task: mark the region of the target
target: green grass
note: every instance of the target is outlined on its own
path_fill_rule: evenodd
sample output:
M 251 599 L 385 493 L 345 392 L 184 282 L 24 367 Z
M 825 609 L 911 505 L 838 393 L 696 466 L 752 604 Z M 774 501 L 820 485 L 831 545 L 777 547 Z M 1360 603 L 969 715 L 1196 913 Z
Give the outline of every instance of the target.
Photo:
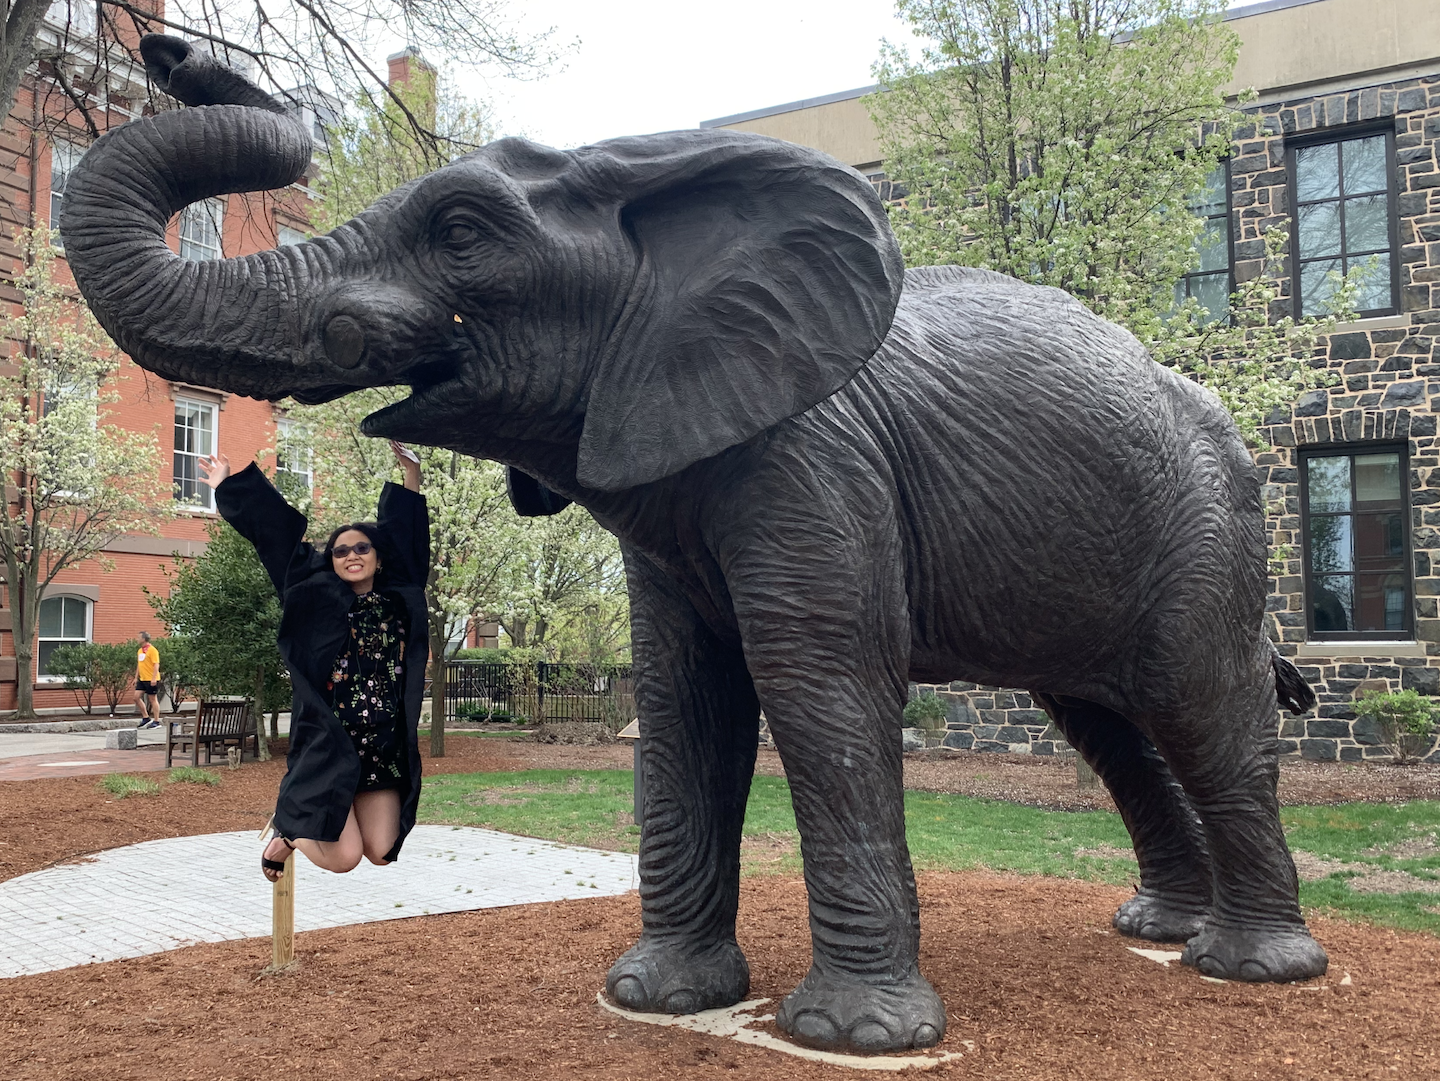
M 956 870 L 977 868 L 1124 884 L 1136 881 L 1137 871 L 1126 832 L 1118 816 L 1107 812 L 1055 812 L 948 794 L 906 792 L 907 839 L 917 870 Z M 1318 880 L 1301 883 L 1301 904 L 1329 915 L 1440 935 L 1440 894 L 1417 891 L 1396 894 L 1357 892 L 1348 883 L 1373 871 L 1402 871 L 1426 881 L 1440 878 L 1440 802 L 1416 801 L 1405 804 L 1356 804 L 1283 808 L 1282 819 L 1292 851 L 1348 865 Z M 636 851 L 640 833 L 632 818 L 633 790 L 630 771 L 535 771 L 438 775 L 425 780 L 418 817 L 424 822 L 476 826 L 572 844 Z M 753 780 L 744 829 L 745 872 L 799 872 L 798 836 L 785 780 L 758 776 Z
M 168 779 L 170 783 L 188 783 L 214 786 L 218 786 L 221 782 L 219 775 L 209 770 L 193 767 L 178 767 L 171 770 Z
M 160 791 L 160 786 L 153 781 L 139 777 L 121 774 L 109 774 L 104 776 L 97 786 L 118 799 L 123 799 L 133 795 L 157 795 Z

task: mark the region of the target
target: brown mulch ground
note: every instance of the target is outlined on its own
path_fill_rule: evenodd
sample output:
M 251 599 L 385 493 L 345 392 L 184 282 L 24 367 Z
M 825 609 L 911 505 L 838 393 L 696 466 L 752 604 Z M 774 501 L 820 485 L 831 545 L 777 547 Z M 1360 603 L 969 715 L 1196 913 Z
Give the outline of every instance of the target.
M 266 939 L 202 945 L 153 956 L 0 981 L 0 1077 L 7 1081 L 149 1081 L 160 1078 L 235 1081 L 301 1075 L 308 1081 L 601 1078 L 658 1081 L 673 1076 L 795 1079 L 842 1076 L 842 1072 L 717 1038 L 629 1023 L 601 1011 L 593 1000 L 608 967 L 638 933 L 638 899 L 632 895 L 353 926 L 298 935 L 299 968 L 279 977 L 256 978 L 269 957 Z M 1019 1081 L 1230 1078 L 1439 1078 L 1440 939 L 1316 919 L 1311 927 L 1331 955 L 1330 975 L 1300 986 L 1212 984 L 1176 964 L 1166 969 L 1129 953 L 1108 922 L 1125 891 L 1095 883 L 976 873 L 921 875 L 922 966 L 947 1003 L 950 1029 L 940 1050 L 964 1052 L 941 1075 Z M 0 879 L 97 850 L 153 838 L 261 826 L 271 807 L 283 760 L 222 772 L 222 786 L 168 785 L 160 798 L 113 801 L 90 776 L 0 783 Z M 1073 764 L 956 753 L 907 757 L 907 786 L 1056 807 L 1105 807 L 1104 792 L 1076 792 Z M 752 996 L 778 999 L 802 977 L 810 960 L 802 880 L 789 875 L 745 878 L 739 936 L 752 964 Z M 1287 802 L 1432 798 L 1440 794 L 1440 769 L 1296 764 L 1283 767 L 1281 789 Z M 541 768 L 627 768 L 628 745 L 578 748 L 452 736 L 445 759 L 426 762 L 427 772 Z M 781 772 L 774 751 L 761 751 L 760 771 Z
M 788 1079 L 858 1076 L 714 1037 L 630 1023 L 601 1011 L 593 1000 L 609 965 L 638 932 L 638 900 L 631 896 L 410 919 L 298 935 L 299 969 L 278 977 L 256 978 L 269 956 L 265 939 L 192 947 L 160 955 L 7 980 L 0 995 L 0 1073 L 13 1081 L 304 1078 L 308 1081 L 503 1078 L 508 1081 L 757 1077 Z M 967 873 L 923 875 L 919 884 L 925 924 L 921 966 L 949 1006 L 949 1032 L 940 1048 L 965 1056 L 936 1072 L 947 1077 L 1017 1080 L 1436 1078 L 1440 1059 L 1433 1035 L 1440 1016 L 1440 941 L 1319 920 L 1313 929 L 1331 954 L 1331 974 L 1301 986 L 1214 984 L 1175 964 L 1167 969 L 1132 954 L 1107 925 L 1123 890 L 1080 882 Z M 752 965 L 752 997 L 778 998 L 796 984 L 809 964 L 803 885 L 797 878 L 756 877 L 744 882 L 739 937 Z

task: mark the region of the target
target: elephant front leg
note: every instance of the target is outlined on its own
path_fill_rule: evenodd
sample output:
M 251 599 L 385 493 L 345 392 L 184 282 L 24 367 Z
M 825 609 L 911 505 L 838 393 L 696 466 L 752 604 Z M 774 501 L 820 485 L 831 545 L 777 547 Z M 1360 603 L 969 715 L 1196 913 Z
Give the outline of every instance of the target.
M 722 642 L 707 630 L 693 608 L 645 557 L 626 550 L 644 787 L 639 860 L 643 926 L 639 942 L 611 966 L 605 987 L 612 1000 L 625 1008 L 647 1012 L 689 1013 L 741 1002 L 749 988 L 749 967 L 734 938 L 739 884 L 739 843 L 757 749 L 759 706 L 739 648 Z
M 786 568 L 781 589 L 766 588 L 763 570 L 751 583 L 733 573 L 730 579 L 750 670 L 788 776 L 801 841 L 812 937 L 812 968 L 778 1010 L 777 1025 L 799 1043 L 823 1049 L 877 1052 L 934 1046 L 947 1027 L 943 1003 L 918 968 L 919 905 L 905 834 L 900 719 L 908 686 L 908 619 L 897 554 L 882 547 L 837 564 L 805 570 L 804 552 L 780 553 L 775 559 Z

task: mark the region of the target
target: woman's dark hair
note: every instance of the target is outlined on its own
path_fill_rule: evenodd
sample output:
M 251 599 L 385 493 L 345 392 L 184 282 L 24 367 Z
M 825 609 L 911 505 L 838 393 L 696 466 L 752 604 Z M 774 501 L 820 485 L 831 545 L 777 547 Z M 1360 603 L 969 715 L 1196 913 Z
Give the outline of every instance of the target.
M 373 545 L 380 563 L 380 568 L 377 572 L 377 587 L 383 573 L 387 555 L 380 531 L 376 523 L 366 522 L 354 522 L 337 527 L 327 538 L 323 551 L 326 559 L 333 559 L 333 550 L 339 537 L 347 531 L 357 531 L 363 533 Z

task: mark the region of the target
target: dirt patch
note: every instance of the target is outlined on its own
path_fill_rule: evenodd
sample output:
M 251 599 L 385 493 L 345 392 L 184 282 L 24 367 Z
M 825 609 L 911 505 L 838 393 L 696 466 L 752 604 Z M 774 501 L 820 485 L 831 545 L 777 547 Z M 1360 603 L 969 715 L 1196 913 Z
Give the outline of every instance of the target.
M 509 1081 L 755 1077 L 785 1081 L 859 1076 L 698 1034 L 627 1023 L 598 1009 L 593 999 L 610 963 L 638 934 L 638 899 L 628 896 L 404 920 L 300 934 L 298 970 L 277 978 L 255 979 L 269 955 L 266 939 L 198 946 L 161 955 L 5 981 L 0 1023 L 6 1033 L 6 1076 L 21 1081 L 151 1081 L 158 1077 L 247 1081 L 294 1075 L 317 1081 L 415 1081 L 504 1077 Z M 950 1027 L 941 1049 L 965 1054 L 937 1076 L 1001 1081 L 1250 1079 L 1432 1078 L 1440 1074 L 1440 1052 L 1433 1041 L 1440 940 L 1319 920 L 1312 927 L 1332 957 L 1330 976 L 1298 986 L 1211 984 L 1179 965 L 1165 968 L 1129 953 L 1108 919 L 1126 891 L 1088 883 L 964 873 L 921 875 L 922 968 L 947 1002 Z M 752 967 L 752 996 L 779 999 L 804 975 L 810 960 L 803 882 L 789 876 L 745 879 L 739 935 Z
M 562 722 L 547 722 L 535 726 L 533 738 L 538 742 L 544 744 L 566 744 L 586 746 L 616 743 L 616 733 L 608 725 L 601 723 L 566 721 Z
M 1360 893 L 1372 893 L 1395 894 L 1413 892 L 1432 894 L 1440 893 L 1440 881 L 1422 878 L 1401 870 L 1384 870 L 1372 868 L 1346 881 L 1348 886 L 1353 891 Z
M 1073 850 L 1073 856 L 1078 857 L 1113 859 L 1124 859 L 1136 862 L 1136 856 L 1134 850 L 1129 848 L 1122 848 L 1103 843 L 1093 847 L 1079 847 Z
M 1388 845 L 1381 845 L 1366 849 L 1364 854 L 1370 856 L 1390 856 L 1403 859 L 1420 859 L 1432 856 L 1440 851 L 1434 833 L 1426 833 L 1414 838 Z
M 1374 869 L 1373 865 L 1364 863 L 1352 863 L 1326 858 L 1306 852 L 1291 850 L 1298 878 L 1303 881 L 1317 881 L 1328 877 L 1332 874 L 1350 872 L 1366 872 Z

